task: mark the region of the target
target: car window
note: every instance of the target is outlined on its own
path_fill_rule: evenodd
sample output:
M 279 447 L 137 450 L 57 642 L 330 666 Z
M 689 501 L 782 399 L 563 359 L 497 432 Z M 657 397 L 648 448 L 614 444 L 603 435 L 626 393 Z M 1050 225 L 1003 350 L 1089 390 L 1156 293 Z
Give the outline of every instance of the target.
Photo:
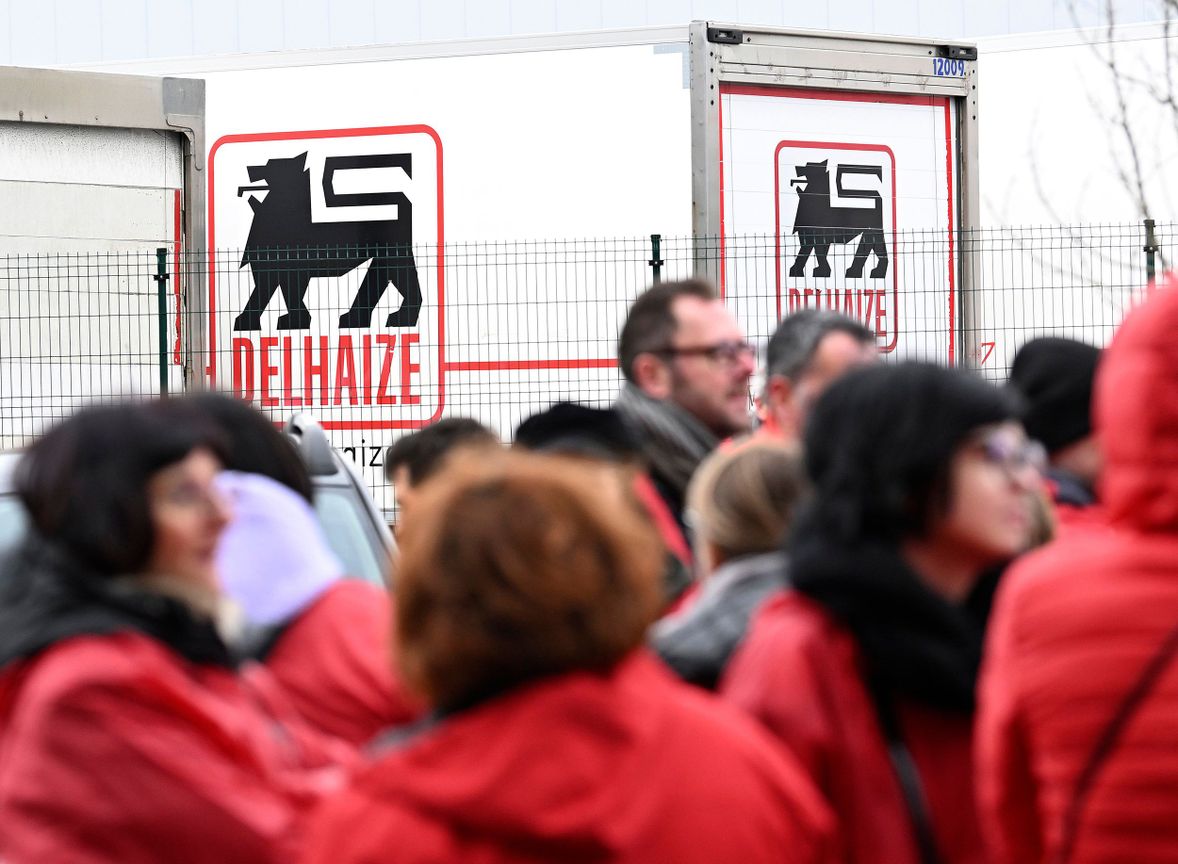
M 23 534 L 27 523 L 27 517 L 17 498 L 13 495 L 0 495 L 0 555 L 16 545 Z
M 349 488 L 323 486 L 316 489 L 315 508 L 329 544 L 343 564 L 347 575 L 377 584 L 383 584 L 385 564 L 387 554 L 367 516 L 362 504 L 356 500 L 356 493 Z

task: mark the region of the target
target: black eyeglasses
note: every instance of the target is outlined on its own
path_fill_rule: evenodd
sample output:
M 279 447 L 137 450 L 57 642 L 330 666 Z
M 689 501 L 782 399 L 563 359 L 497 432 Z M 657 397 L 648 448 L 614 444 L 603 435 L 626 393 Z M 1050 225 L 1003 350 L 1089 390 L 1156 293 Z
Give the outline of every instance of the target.
M 1048 455 L 1043 445 L 1036 440 L 1015 440 L 996 434 L 980 437 L 973 442 L 987 462 L 1002 467 L 1012 479 L 1025 476 L 1028 470 L 1042 476 L 1048 468 Z
M 744 341 L 725 341 L 708 346 L 676 347 L 667 347 L 650 353 L 668 356 L 702 356 L 713 362 L 721 361 L 730 366 L 734 366 L 742 360 L 755 358 L 756 352 L 755 347 Z

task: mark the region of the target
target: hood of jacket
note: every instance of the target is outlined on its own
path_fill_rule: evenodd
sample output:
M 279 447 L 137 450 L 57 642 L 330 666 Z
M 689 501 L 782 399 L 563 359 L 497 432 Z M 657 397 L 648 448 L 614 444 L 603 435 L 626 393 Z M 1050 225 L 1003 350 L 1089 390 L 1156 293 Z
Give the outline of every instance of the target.
M 666 796 L 655 779 L 666 756 L 661 744 L 672 721 L 668 708 L 667 689 L 678 687 L 653 657 L 641 651 L 624 660 L 608 674 L 573 673 L 527 685 L 498 698 L 451 715 L 400 747 L 361 781 L 373 799 L 387 799 L 443 823 L 454 833 L 534 855 L 538 859 L 570 862 L 608 859 L 632 847 L 645 825 L 659 817 L 658 798 Z
M 59 547 L 32 534 L 0 562 L 0 670 L 16 661 L 31 658 L 59 642 L 74 637 L 136 631 L 163 642 L 191 662 L 231 667 L 234 663 L 211 618 L 197 613 L 184 601 L 168 594 L 137 589 L 126 580 L 112 580 L 93 573 Z
M 1094 388 L 1094 421 L 1106 462 L 1097 487 L 1110 520 L 1143 532 L 1173 532 L 1178 530 L 1178 337 L 1178 278 L 1169 273 L 1151 298 L 1128 315 L 1117 332 L 1098 369 Z

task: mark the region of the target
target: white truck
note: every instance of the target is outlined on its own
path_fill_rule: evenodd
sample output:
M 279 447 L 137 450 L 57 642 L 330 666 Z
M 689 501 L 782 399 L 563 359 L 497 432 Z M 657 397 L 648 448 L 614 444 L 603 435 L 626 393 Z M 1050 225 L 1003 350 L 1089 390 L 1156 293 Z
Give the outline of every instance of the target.
M 180 248 L 202 246 L 205 234 L 204 83 L 199 80 L 0 67 L 0 450 L 19 446 L 48 422 L 91 396 L 124 392 L 156 392 L 160 386 L 162 346 L 164 383 L 175 389 L 183 386 L 181 334 L 199 328 L 179 326 L 183 311 L 177 267 Z M 154 263 L 157 248 L 168 248 L 170 280 L 164 286 L 167 332 L 160 335 Z
M 629 300 L 653 279 L 701 273 L 714 279 L 753 340 L 762 341 L 786 312 L 807 306 L 839 309 L 867 323 L 889 355 L 955 362 L 969 358 L 970 268 L 959 239 L 979 221 L 976 49 L 966 43 L 775 30 L 696 22 L 686 27 L 132 64 L 125 68 L 204 81 L 206 149 L 191 160 L 207 187 L 207 234 L 191 229 L 183 241 L 184 340 L 190 379 L 239 392 L 278 417 L 310 410 L 379 487 L 381 450 L 395 435 L 450 413 L 477 416 L 507 435 L 522 418 L 561 397 L 606 404 L 616 392 L 615 337 Z
M 698 22 L 664 30 L 194 61 L 168 71 L 202 77 L 207 86 L 208 210 L 207 380 L 251 397 L 276 414 L 310 409 L 379 481 L 379 449 L 401 431 L 448 414 L 473 414 L 508 434 L 520 419 L 560 397 L 607 403 L 617 389 L 613 342 L 627 303 L 652 277 L 647 236 L 662 235 L 663 278 L 696 271 L 712 276 L 753 339 L 763 340 L 783 314 L 804 306 L 837 307 L 875 329 L 883 352 L 953 362 L 962 358 L 969 273 L 955 239 L 978 222 L 976 51 L 968 44 L 747 28 Z

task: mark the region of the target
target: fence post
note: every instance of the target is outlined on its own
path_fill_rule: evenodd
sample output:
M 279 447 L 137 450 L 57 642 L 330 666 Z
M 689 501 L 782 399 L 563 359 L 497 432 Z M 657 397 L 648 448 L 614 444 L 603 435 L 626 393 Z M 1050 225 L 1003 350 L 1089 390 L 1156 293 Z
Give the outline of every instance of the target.
M 661 257 L 661 234 L 650 234 L 651 248 L 651 258 L 648 263 L 652 267 L 654 284 L 660 283 L 661 279 L 661 270 L 664 263 L 665 263 Z
M 1146 237 L 1146 244 L 1143 250 L 1146 254 L 1147 291 L 1153 291 L 1156 272 L 1156 254 L 1158 250 L 1156 234 L 1155 230 L 1156 226 L 1155 220 L 1147 218 L 1144 222 Z
M 167 283 L 169 278 L 168 271 L 168 251 L 166 247 L 161 247 L 156 249 L 156 273 L 153 277 L 157 284 L 158 306 L 159 370 L 160 394 L 166 396 L 168 392 L 167 333 Z

